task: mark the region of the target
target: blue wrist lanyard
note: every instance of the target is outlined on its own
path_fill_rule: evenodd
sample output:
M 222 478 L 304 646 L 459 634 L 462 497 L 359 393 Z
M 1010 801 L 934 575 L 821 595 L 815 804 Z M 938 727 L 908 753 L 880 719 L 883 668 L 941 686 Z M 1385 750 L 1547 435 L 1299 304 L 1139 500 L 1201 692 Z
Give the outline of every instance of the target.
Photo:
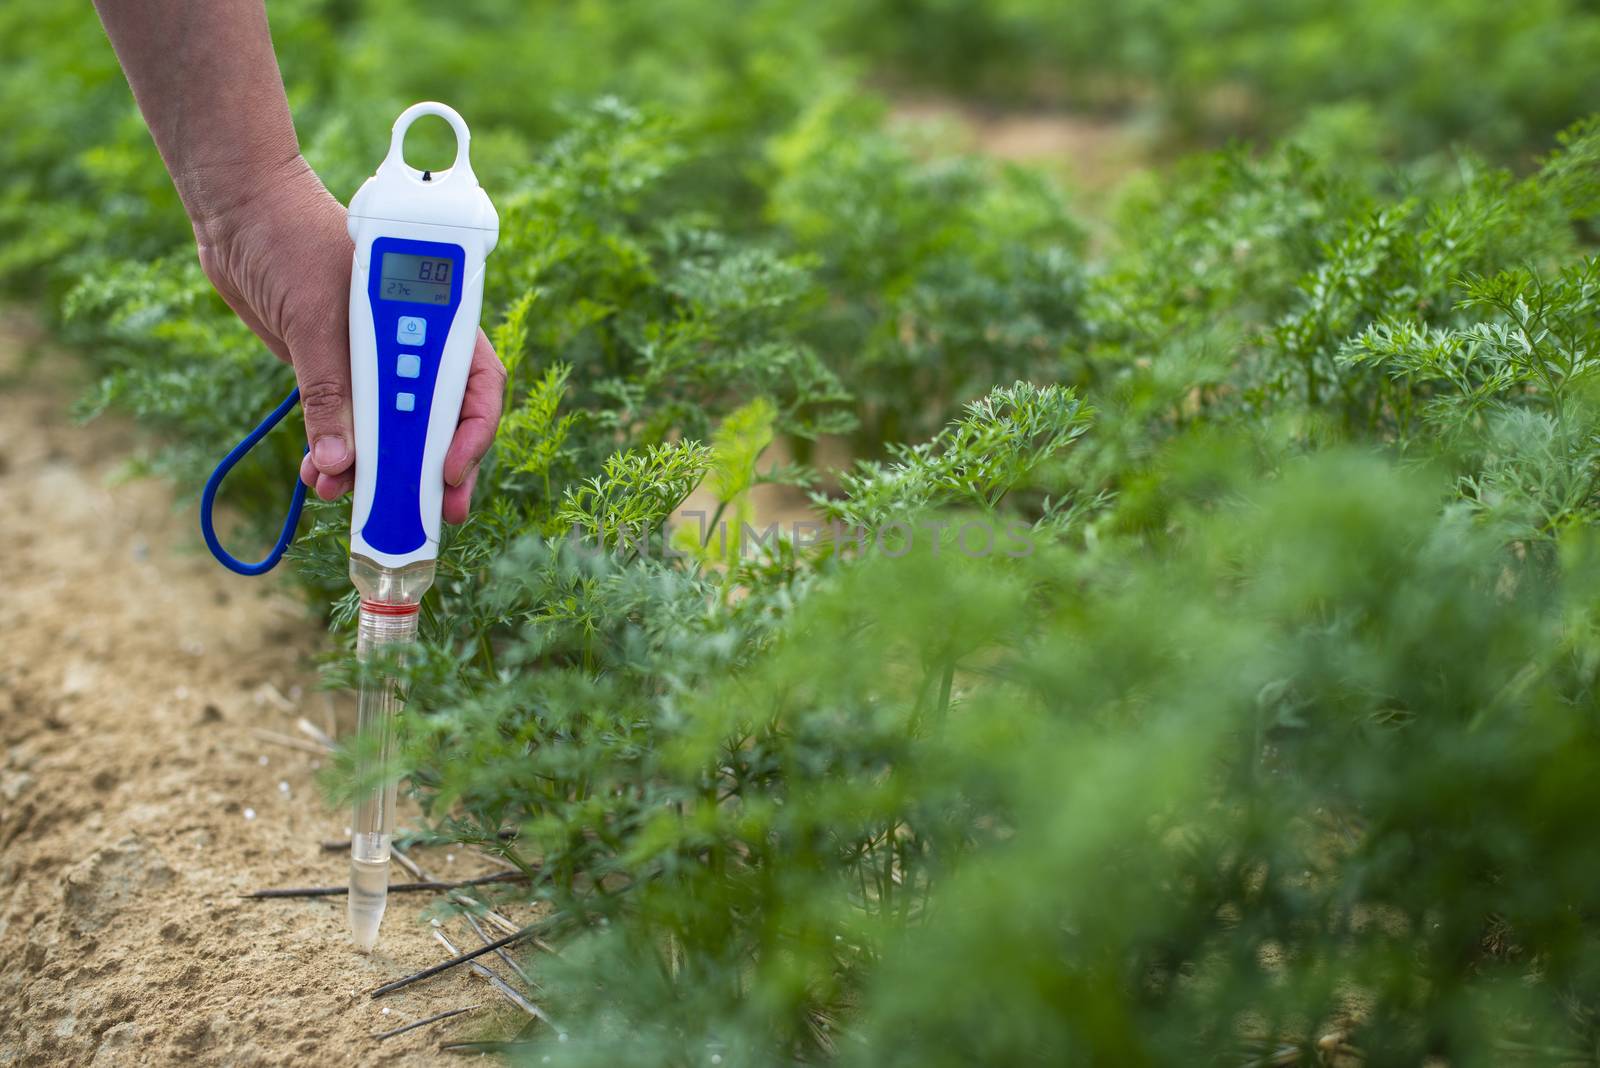
M 202 495 L 199 514 L 201 533 L 210 552 L 222 565 L 241 575 L 254 576 L 266 573 L 277 565 L 293 540 L 308 488 L 297 476 L 288 512 L 275 544 L 266 557 L 256 563 L 246 563 L 235 558 L 222 547 L 214 528 L 213 511 L 216 494 L 226 476 L 239 461 L 299 403 L 300 393 L 298 386 L 259 424 L 242 439 L 218 464 L 206 482 Z

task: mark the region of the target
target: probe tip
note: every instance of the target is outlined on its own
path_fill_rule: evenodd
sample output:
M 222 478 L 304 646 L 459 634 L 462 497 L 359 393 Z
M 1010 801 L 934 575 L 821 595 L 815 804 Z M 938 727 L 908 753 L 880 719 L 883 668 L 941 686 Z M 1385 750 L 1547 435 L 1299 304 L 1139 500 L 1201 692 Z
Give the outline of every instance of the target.
M 347 904 L 347 914 L 354 942 L 361 951 L 370 952 L 376 943 L 380 924 L 386 908 L 388 865 L 387 861 L 373 862 L 357 861 L 352 857 L 350 888 Z
M 375 912 L 351 908 L 349 912 L 349 920 L 354 943 L 361 952 L 370 953 L 375 946 L 382 917 L 382 909 Z

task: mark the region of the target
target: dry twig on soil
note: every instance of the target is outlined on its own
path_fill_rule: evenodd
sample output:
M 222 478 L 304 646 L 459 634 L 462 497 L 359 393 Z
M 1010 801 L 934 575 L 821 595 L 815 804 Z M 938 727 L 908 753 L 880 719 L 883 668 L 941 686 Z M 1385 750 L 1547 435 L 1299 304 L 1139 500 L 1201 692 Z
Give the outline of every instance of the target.
M 309 742 L 263 728 L 251 728 L 250 733 L 255 737 L 263 741 L 288 748 L 323 756 L 327 751 L 321 747 Z
M 415 879 L 425 881 L 432 881 L 432 877 L 423 872 L 421 868 L 399 848 L 391 846 L 391 857 L 410 873 Z
M 492 883 L 524 881 L 527 877 L 519 873 L 505 872 L 456 881 L 441 881 L 433 880 L 392 884 L 388 888 L 389 893 L 441 891 L 452 891 L 461 887 L 482 885 Z M 348 886 L 325 886 L 321 887 L 263 889 L 240 895 L 244 899 L 289 898 L 304 897 L 339 896 L 348 894 Z
M 310 737 L 327 751 L 336 748 L 336 742 L 329 734 L 313 724 L 302 715 L 296 722 L 297 728 Z
M 522 1049 L 531 1048 L 533 1044 L 526 1042 L 504 1041 L 467 1041 L 443 1044 L 439 1047 L 440 1051 L 461 1054 L 512 1053 Z
M 480 961 L 475 960 L 468 963 L 472 970 L 486 980 L 506 999 L 532 1016 L 548 1024 L 552 1023 L 540 1009 Z M 452 954 L 459 954 L 459 950 L 453 945 L 441 929 L 436 927 L 433 932 L 436 939 Z
M 533 991 L 538 986 L 524 970 L 502 947 L 493 952 L 519 977 L 529 991 Z M 462 915 L 483 943 L 488 944 L 491 940 L 471 911 L 464 911 Z
M 431 840 L 425 835 L 421 835 L 417 832 L 403 832 L 395 834 L 395 841 L 404 841 L 413 846 L 450 845 L 450 840 Z M 350 849 L 351 840 L 347 837 L 339 839 L 325 839 L 320 844 L 321 850 L 328 852 L 336 852 Z M 504 829 L 497 833 L 500 839 L 506 841 L 514 839 L 519 835 L 516 829 Z M 492 859 L 496 859 L 503 863 L 511 863 L 501 858 L 497 858 L 490 854 L 486 854 Z
M 418 1021 L 410 1023 L 386 1032 L 375 1034 L 373 1038 L 380 1041 L 385 1040 L 428 1025 L 472 1011 L 481 1006 L 477 1005 L 472 1005 L 442 1012 Z
M 452 902 L 472 910 L 481 910 L 484 917 L 506 934 L 514 933 L 520 928 L 477 897 L 452 889 L 447 896 Z M 435 878 L 397 847 L 392 848 L 393 858 L 409 871 L 418 880 L 431 881 Z M 508 960 L 502 952 L 502 957 Z
M 376 998 L 428 978 L 475 959 L 495 950 L 523 940 L 537 940 L 539 936 L 555 930 L 568 920 L 564 913 L 556 913 L 527 926 L 515 933 L 441 963 L 383 985 L 372 991 L 369 996 Z

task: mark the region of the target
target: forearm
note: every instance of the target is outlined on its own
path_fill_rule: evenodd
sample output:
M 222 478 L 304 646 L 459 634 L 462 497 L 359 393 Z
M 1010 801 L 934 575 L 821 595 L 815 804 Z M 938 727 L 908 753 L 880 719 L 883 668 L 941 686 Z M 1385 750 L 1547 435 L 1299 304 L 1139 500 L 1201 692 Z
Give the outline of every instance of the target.
M 264 0 L 95 0 L 97 10 L 172 179 L 203 245 L 236 209 L 259 193 L 264 185 L 305 171 L 268 28 Z

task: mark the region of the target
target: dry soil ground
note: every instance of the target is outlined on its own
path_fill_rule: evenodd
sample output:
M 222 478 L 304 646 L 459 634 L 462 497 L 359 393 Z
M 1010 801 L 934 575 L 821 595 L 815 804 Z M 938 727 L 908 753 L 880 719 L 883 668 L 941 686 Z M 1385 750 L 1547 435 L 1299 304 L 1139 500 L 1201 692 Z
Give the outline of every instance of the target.
M 300 715 L 318 723 L 349 699 L 318 692 L 307 662 L 321 635 L 320 623 L 270 579 L 243 579 L 224 572 L 197 548 L 192 503 L 180 508 L 166 485 L 115 478 L 140 439 L 122 422 L 73 423 L 66 410 L 79 385 L 75 364 L 14 314 L 0 319 L 0 814 L 0 1065 L 434 1063 L 442 1040 L 480 1036 L 500 1009 L 482 981 L 460 969 L 376 1002 L 365 991 L 445 958 L 421 914 L 432 894 L 393 898 L 377 954 L 361 956 L 348 943 L 341 899 L 241 901 L 240 892 L 260 887 L 340 883 L 346 874 L 344 858 L 318 845 L 343 833 L 347 820 L 322 802 L 313 783 L 319 755 L 264 742 L 255 729 L 294 735 Z M 484 1009 L 380 1043 L 372 1034 L 454 1007 L 479 1003 Z M 418 859 L 451 876 L 485 870 L 436 854 Z M 450 932 L 458 946 L 474 937 L 456 922 Z

